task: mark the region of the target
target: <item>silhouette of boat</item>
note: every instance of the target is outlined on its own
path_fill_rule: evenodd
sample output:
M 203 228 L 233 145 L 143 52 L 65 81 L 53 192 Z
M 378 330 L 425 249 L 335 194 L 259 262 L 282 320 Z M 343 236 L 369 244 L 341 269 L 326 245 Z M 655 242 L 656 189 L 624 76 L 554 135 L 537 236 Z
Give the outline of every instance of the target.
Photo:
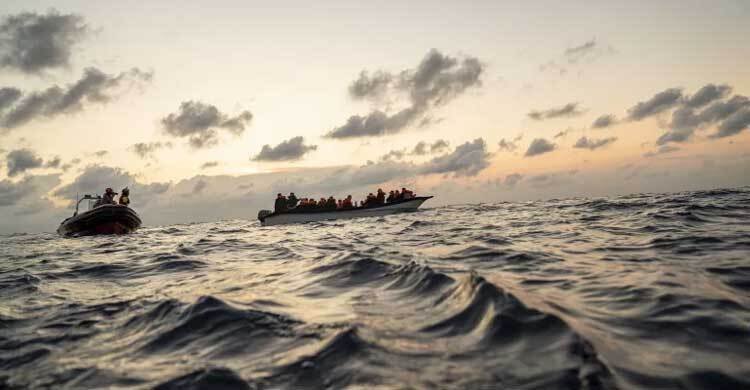
M 320 209 L 294 209 L 279 213 L 273 212 L 269 210 L 261 210 L 258 214 L 258 218 L 263 226 L 331 220 L 379 216 L 388 215 L 398 213 L 415 211 L 426 201 L 434 196 L 423 196 L 411 198 L 374 206 L 332 210 Z
M 78 213 L 80 203 L 84 200 L 97 200 L 101 197 L 94 197 L 87 195 L 76 202 L 76 210 L 73 216 L 62 221 L 56 232 L 63 236 L 78 236 L 108 234 L 124 234 L 132 232 L 139 228 L 142 222 L 137 213 L 129 207 L 124 205 L 107 204 L 96 206 L 82 213 Z

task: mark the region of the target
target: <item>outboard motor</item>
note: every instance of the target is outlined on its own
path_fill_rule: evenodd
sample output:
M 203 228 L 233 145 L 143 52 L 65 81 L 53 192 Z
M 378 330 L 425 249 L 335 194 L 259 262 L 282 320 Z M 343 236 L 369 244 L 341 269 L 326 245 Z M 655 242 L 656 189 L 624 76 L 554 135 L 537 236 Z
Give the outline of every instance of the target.
M 258 219 L 262 221 L 266 217 L 271 214 L 273 214 L 273 211 L 269 210 L 260 210 L 258 214 Z

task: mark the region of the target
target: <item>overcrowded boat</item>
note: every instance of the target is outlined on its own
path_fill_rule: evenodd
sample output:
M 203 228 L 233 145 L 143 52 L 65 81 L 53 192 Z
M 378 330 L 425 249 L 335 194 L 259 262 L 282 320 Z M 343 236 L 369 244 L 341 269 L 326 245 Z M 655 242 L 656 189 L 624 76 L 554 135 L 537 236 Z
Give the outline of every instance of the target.
M 396 213 L 416 211 L 425 202 L 434 196 L 417 196 L 411 191 L 402 188 L 402 191 L 391 191 L 387 198 L 382 190 L 378 190 L 377 195 L 369 194 L 366 199 L 361 202 L 353 202 L 351 195 L 342 200 L 336 200 L 332 197 L 322 198 L 318 201 L 305 198 L 298 200 L 293 192 L 287 198 L 278 193 L 275 205 L 275 210 L 261 210 L 258 214 L 258 218 L 262 226 L 344 219 L 390 215 Z

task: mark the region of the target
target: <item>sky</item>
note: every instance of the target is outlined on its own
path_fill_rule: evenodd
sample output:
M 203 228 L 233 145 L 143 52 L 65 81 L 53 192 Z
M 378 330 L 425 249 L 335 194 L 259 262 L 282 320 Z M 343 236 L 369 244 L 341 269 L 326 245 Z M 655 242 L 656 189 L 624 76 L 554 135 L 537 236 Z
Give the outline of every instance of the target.
M 750 185 L 750 46 L 745 42 L 750 33 L 750 3 L 741 0 L 669 1 L 380 2 L 369 4 L 347 1 L 306 2 L 202 1 L 115 2 L 6 0 L 0 3 L 0 234 L 55 230 L 60 221 L 71 214 L 75 196 L 130 186 L 132 204 L 148 226 L 239 218 L 254 219 L 260 209 L 270 208 L 277 191 L 313 197 L 354 195 L 356 200 L 378 188 L 412 187 L 418 194 L 436 195 L 427 205 L 604 196 L 644 192 L 669 192 Z

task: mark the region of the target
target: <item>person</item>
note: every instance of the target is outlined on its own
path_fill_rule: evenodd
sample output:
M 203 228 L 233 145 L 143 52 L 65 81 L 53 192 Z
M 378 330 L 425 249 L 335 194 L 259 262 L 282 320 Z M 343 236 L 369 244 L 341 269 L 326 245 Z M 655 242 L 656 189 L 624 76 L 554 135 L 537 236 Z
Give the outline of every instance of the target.
M 287 199 L 280 193 L 278 193 L 275 202 L 274 211 L 277 213 L 281 213 L 287 211 Z
M 102 205 L 113 204 L 117 204 L 114 199 L 115 195 L 117 195 L 118 194 L 114 192 L 112 188 L 106 188 L 104 194 L 95 202 L 93 207 L 97 207 Z
M 342 209 L 343 207 L 343 201 L 340 199 L 338 199 L 337 202 L 337 209 Z
M 352 199 L 352 195 L 348 195 L 343 201 L 342 204 L 342 208 L 346 209 L 350 209 L 354 207 L 354 205 Z
M 362 206 L 365 207 L 370 207 L 374 205 L 376 201 L 376 198 L 374 194 L 373 193 L 369 193 L 366 198 L 362 203 Z
M 335 198 L 332 196 L 331 196 L 327 199 L 326 204 L 326 209 L 333 210 L 334 210 L 337 208 L 337 204 Z
M 287 199 L 287 208 L 290 209 L 296 208 L 299 202 L 299 201 L 294 192 L 290 192 L 290 193 Z
M 122 191 L 122 193 L 119 198 L 119 204 L 122 205 L 127 206 L 130 204 L 129 195 L 129 188 L 125 187 Z
M 395 201 L 395 197 L 394 192 L 392 189 L 389 193 L 388 197 L 386 198 L 386 202 L 389 203 Z
M 407 188 L 402 188 L 401 194 L 403 199 L 410 199 L 414 197 L 414 193 L 412 191 L 405 189 Z
M 395 190 L 394 193 L 394 201 L 397 201 L 402 200 L 402 194 L 397 190 Z
M 385 203 L 385 192 L 381 189 L 380 188 L 377 190 L 376 201 L 378 205 L 381 205 Z

